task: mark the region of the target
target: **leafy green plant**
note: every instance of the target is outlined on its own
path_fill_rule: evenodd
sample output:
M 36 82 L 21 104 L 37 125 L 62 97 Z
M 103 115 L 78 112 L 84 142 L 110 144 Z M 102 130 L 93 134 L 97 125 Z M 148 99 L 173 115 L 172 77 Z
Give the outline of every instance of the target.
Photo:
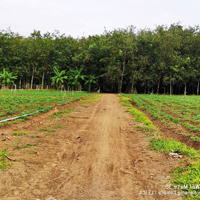
M 180 188 L 178 189 L 184 192 L 191 192 L 192 194 L 192 195 L 188 195 L 187 194 L 186 199 L 194 199 L 198 200 L 200 199 L 200 195 L 196 192 L 200 192 L 200 187 L 199 189 L 200 181 L 200 161 L 196 161 L 198 162 L 191 163 L 189 166 L 185 167 L 179 167 L 175 169 L 174 170 L 172 174 L 173 176 L 172 184 L 174 185 L 174 188 L 180 185 L 181 186 L 185 186 L 184 188 Z M 195 191 L 196 193 L 197 194 L 193 194 Z
M 11 134 L 17 136 L 26 135 L 29 133 L 27 132 L 22 130 L 20 131 L 15 131 Z
M 26 152 L 29 154 L 37 154 L 37 151 L 36 150 L 32 150 L 28 149 Z
M 57 91 L 43 91 L 37 90 L 39 91 L 31 90 L 17 90 L 14 96 L 10 91 L 6 90 L 1 90 L 0 112 L 0 120 L 23 115 L 26 114 L 33 113 L 39 110 L 41 111 L 34 114 L 37 114 L 44 113 L 48 111 L 54 107 L 54 104 L 64 105 L 78 99 L 80 99 L 80 97 L 84 97 L 88 96 L 88 93 L 84 92 L 74 92 L 72 95 L 72 92 L 65 92 L 66 98 L 63 98 L 63 94 L 61 92 Z M 26 121 L 30 117 L 26 116 L 20 119 L 14 120 L 12 124 L 16 124 L 22 121 Z M 5 125 L 9 126 L 11 121 L 7 121 L 0 125 Z M 7 110 L 7 114 L 3 111 Z
M 10 162 L 6 162 L 6 157 L 10 155 L 7 151 L 7 149 L 6 148 L 2 149 L 2 151 L 0 153 L 1 158 L 0 165 L 0 169 L 5 170 L 6 168 L 11 166 L 11 163 Z
M 53 70 L 54 74 L 56 75 L 50 79 L 52 79 L 52 83 L 54 86 L 55 84 L 57 88 L 61 88 L 62 84 L 64 84 L 64 80 L 67 80 L 68 77 L 66 75 L 66 71 L 64 70 L 63 69 L 60 73 L 57 67 L 54 67 Z
M 16 141 L 16 147 L 15 145 L 14 149 L 18 149 L 29 148 L 33 146 L 37 146 L 37 144 L 26 144 L 20 145 L 21 143 L 21 139 L 18 138 Z
M 12 73 L 7 72 L 5 68 L 3 68 L 3 72 L 1 73 L 0 74 L 0 81 L 3 85 L 3 89 L 6 89 L 9 85 L 14 84 L 14 80 L 17 79 L 17 76 L 13 76 Z
M 83 75 L 82 74 L 84 68 L 82 66 L 80 69 L 76 68 L 77 69 L 71 69 L 69 72 L 69 84 L 73 86 L 75 86 L 75 90 L 79 89 L 77 88 L 83 86 L 81 85 L 81 81 L 85 80 L 85 77 L 87 76 Z
M 87 78 L 85 82 L 85 85 L 88 85 L 89 88 L 88 89 L 89 92 L 91 92 L 91 86 L 92 84 L 96 84 L 96 79 L 99 78 L 94 75 L 87 75 L 86 78 Z
M 200 158 L 200 154 L 195 150 L 180 142 L 178 142 L 168 138 L 167 139 L 163 138 L 160 138 L 156 139 L 152 139 L 150 142 L 150 148 L 159 152 L 164 152 L 162 153 L 168 154 L 173 151 L 173 152 L 178 153 L 185 155 L 187 155 L 191 158 Z

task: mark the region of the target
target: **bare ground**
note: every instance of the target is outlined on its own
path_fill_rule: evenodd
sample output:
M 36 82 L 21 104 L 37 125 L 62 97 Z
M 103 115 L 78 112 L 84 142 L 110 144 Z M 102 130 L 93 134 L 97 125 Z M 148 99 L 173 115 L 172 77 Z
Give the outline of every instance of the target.
M 8 151 L 12 153 L 11 157 L 17 160 L 10 169 L 0 172 L 0 200 L 45 200 L 51 197 L 58 200 L 121 200 L 181 199 L 181 197 L 174 195 L 155 195 L 159 191 L 169 191 L 164 187 L 169 183 L 168 176 L 172 167 L 178 164 L 177 160 L 151 150 L 148 147 L 148 138 L 141 132 L 133 128 L 137 125 L 132 119 L 131 115 L 125 112 L 126 108 L 122 106 L 117 95 L 111 94 L 104 94 L 102 97 L 91 104 L 84 104 L 85 106 L 75 103 L 71 106 L 76 106 L 73 112 L 66 116 L 58 117 L 51 119 L 47 118 L 51 113 L 44 115 L 46 117 L 36 117 L 28 122 L 13 126 L 8 129 L 1 129 L 10 135 L 12 131 L 22 128 L 31 133 L 33 137 L 20 136 L 21 140 L 26 140 L 30 143 L 38 144 L 36 147 L 30 147 L 36 154 L 31 154 L 27 153 L 27 149 L 13 149 L 13 142 L 18 136 L 10 136 L 11 140 L 4 142 L 0 141 L 0 147 L 7 146 Z M 140 195 L 149 189 L 152 195 Z M 45 131 L 44 127 L 49 130 L 54 130 L 54 132 L 50 132 Z

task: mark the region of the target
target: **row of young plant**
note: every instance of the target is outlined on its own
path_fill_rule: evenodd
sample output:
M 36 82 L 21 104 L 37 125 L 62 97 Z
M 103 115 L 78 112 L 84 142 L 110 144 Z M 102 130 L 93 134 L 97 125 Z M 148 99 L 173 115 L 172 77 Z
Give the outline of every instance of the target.
M 10 158 L 14 156 L 14 155 L 9 152 L 13 151 L 10 149 L 13 148 L 13 150 L 17 150 L 26 149 L 27 154 L 37 154 L 37 152 L 35 148 L 38 144 L 34 142 L 32 142 L 32 138 L 36 138 L 35 134 L 37 133 L 41 133 L 43 132 L 46 136 L 50 136 L 50 134 L 54 134 L 56 131 L 56 129 L 62 128 L 62 124 L 58 124 L 55 126 L 45 126 L 37 130 L 36 132 L 32 133 L 22 130 L 17 131 L 13 131 L 10 135 L 6 134 L 1 134 L 1 141 L 5 144 L 4 148 L 0 151 L 0 170 L 5 170 L 12 166 L 13 162 L 19 160 L 17 160 Z M 67 115 L 75 110 L 75 107 L 71 107 L 73 108 L 68 108 L 57 112 L 52 114 L 49 118 L 50 119 L 54 119 L 57 117 L 61 118 L 65 118 Z M 92 101 L 97 99 L 100 98 L 100 95 L 90 95 L 79 101 L 80 104 L 83 104 L 92 103 Z M 28 94 L 26 93 L 32 94 L 36 94 L 34 95 L 40 97 L 43 93 L 44 92 L 40 91 L 37 93 L 31 90 L 27 91 L 28 90 L 24 91 L 19 91 L 19 95 L 23 96 Z M 60 96 L 58 92 L 54 91 L 51 92 L 47 91 L 46 93 L 53 97 L 58 96 Z M 5 95 L 9 92 L 4 91 Z M 22 121 L 27 119 L 18 119 Z M 16 119 L 13 123 L 18 121 Z M 54 96 L 52 95 L 55 94 Z M 12 138 L 9 137 L 11 136 Z
M 1 91 L 0 94 L 0 120 L 6 119 L 7 118 L 33 113 L 39 110 L 41 110 L 41 112 L 46 112 L 51 109 L 54 105 L 55 104 L 63 105 L 67 103 L 69 103 L 75 100 L 79 99 L 88 95 L 88 93 L 84 92 L 62 92 L 62 93 L 58 91 L 45 91 L 37 90 L 39 91 L 29 90 L 17 91 L 19 90 L 16 91 L 11 93 L 11 91 Z
M 194 95 L 188 96 L 181 96 L 183 95 L 178 96 L 174 96 L 160 95 L 154 96 L 156 95 L 150 95 L 149 98 L 157 99 L 159 102 L 160 100 L 166 103 L 171 103 L 175 106 L 184 106 L 191 109 L 200 109 L 200 103 L 199 105 L 200 98 L 197 96 L 192 96 Z
M 186 122 L 181 122 L 183 121 L 179 118 L 177 118 L 160 110 L 160 109 L 149 104 L 143 101 L 140 95 L 126 95 L 128 96 L 133 99 L 133 100 L 136 104 L 138 106 L 143 110 L 147 110 L 154 118 L 155 119 L 159 119 L 164 123 L 173 123 L 182 125 L 184 127 L 188 128 L 190 131 L 197 132 L 197 133 L 200 132 L 200 128 L 196 126 Z
M 189 123 L 183 122 L 182 121 L 180 118 L 177 118 L 162 111 L 158 108 L 151 105 L 143 101 L 141 97 L 137 95 L 131 95 L 123 94 L 127 97 L 130 97 L 138 107 L 139 107 L 143 110 L 145 110 L 149 112 L 152 116 L 155 119 L 159 119 L 164 123 L 166 123 L 170 125 L 173 124 L 179 124 L 184 127 L 188 129 L 191 133 L 188 133 L 182 132 L 183 135 L 188 134 L 190 135 L 190 137 L 188 136 L 191 140 L 197 141 L 199 142 L 200 141 L 200 137 L 196 136 L 193 135 L 192 132 L 198 133 L 200 132 L 200 128 Z
M 124 105 L 128 107 L 128 112 L 130 112 L 134 118 L 135 122 L 140 122 L 142 125 L 134 127 L 141 130 L 145 130 L 145 133 L 148 134 L 148 137 L 151 137 L 149 147 L 154 150 L 169 155 L 170 152 L 174 152 L 184 156 L 181 162 L 190 162 L 190 164 L 185 167 L 178 167 L 172 170 L 171 175 L 171 183 L 170 188 L 176 191 L 176 194 L 185 196 L 186 199 L 200 199 L 200 152 L 182 143 L 169 138 L 165 138 L 159 133 L 158 133 L 157 129 L 145 114 L 137 109 L 131 104 L 132 98 L 128 97 L 128 95 L 123 95 L 120 100 L 124 102 Z M 136 105 L 141 104 L 141 102 L 137 102 Z
M 173 99 L 174 99 L 178 98 L 175 96 L 174 95 L 172 100 L 172 98 L 169 98 L 169 100 L 166 100 L 164 96 L 152 96 L 142 95 L 140 99 L 145 100 L 149 103 L 155 107 L 156 107 L 165 111 L 169 111 L 172 113 L 176 114 L 179 118 L 192 122 L 197 123 L 197 127 L 199 125 L 200 119 L 200 110 L 196 108 L 195 110 L 190 108 L 193 104 L 192 103 L 187 105 L 178 105 L 174 103 Z M 200 103 L 200 98 L 197 98 L 199 99 L 195 101 Z M 170 99 L 172 101 L 169 101 Z

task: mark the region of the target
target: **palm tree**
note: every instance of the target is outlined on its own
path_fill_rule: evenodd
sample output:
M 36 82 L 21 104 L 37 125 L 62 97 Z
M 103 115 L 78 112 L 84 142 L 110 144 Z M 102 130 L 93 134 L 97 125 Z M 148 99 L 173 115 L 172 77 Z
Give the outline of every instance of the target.
M 91 92 L 91 86 L 92 84 L 96 84 L 96 79 L 99 78 L 94 75 L 89 75 L 88 74 L 87 79 L 85 83 L 86 86 L 87 84 L 89 88 L 89 92 Z
M 81 89 L 82 84 L 81 86 L 81 80 L 84 80 L 85 79 L 85 75 L 83 75 L 81 74 L 84 68 L 82 67 L 79 69 L 71 69 L 69 72 L 69 82 L 70 84 L 75 86 L 75 89 L 76 91 L 79 86 Z
M 55 76 L 51 78 L 52 80 L 52 85 L 56 85 L 57 88 L 60 88 L 58 87 L 62 88 L 62 84 L 64 83 L 64 79 L 65 81 L 68 77 L 65 75 L 66 73 L 65 69 L 64 71 L 63 69 L 60 73 L 57 67 L 55 67 L 54 66 L 53 71 L 55 75 Z
M 9 85 L 14 84 L 14 80 L 17 79 L 17 76 L 13 76 L 12 73 L 7 72 L 4 67 L 3 69 L 3 73 L 0 74 L 0 81 L 3 85 L 3 87 L 1 88 L 6 89 Z

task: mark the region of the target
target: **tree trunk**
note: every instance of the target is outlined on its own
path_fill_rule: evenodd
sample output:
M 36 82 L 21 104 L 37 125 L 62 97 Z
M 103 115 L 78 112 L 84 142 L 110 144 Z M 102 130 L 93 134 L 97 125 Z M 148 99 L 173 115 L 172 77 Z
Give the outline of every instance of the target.
M 171 76 L 170 77 L 170 95 L 172 95 L 172 87 Z
M 134 84 L 132 82 L 131 89 L 131 94 L 135 93 L 134 92 Z
M 91 84 L 89 84 L 89 92 L 91 92 Z
M 6 87 L 4 83 L 2 86 L 2 90 L 5 90 Z
M 200 83 L 198 81 L 197 88 L 197 95 L 199 95 L 199 91 Z
M 123 61 L 123 65 L 121 78 L 119 87 L 118 92 L 119 93 L 121 93 L 123 81 L 125 69 L 125 61 Z
M 178 87 L 178 94 L 180 94 L 181 88 L 180 84 Z
M 33 89 L 33 85 L 34 75 L 34 68 L 32 73 L 31 80 L 31 86 L 30 84 L 31 89 Z
M 40 89 L 44 89 L 44 77 L 45 73 L 43 71 L 42 80 L 42 88 Z
M 20 77 L 19 85 L 19 89 L 22 89 L 22 81 Z
M 157 87 L 157 96 L 159 93 L 160 83 L 160 79 L 159 79 Z
M 188 94 L 187 93 L 187 83 L 184 83 L 185 87 L 184 91 L 184 95 Z
M 145 83 L 144 90 L 144 94 L 146 94 L 146 85 Z

